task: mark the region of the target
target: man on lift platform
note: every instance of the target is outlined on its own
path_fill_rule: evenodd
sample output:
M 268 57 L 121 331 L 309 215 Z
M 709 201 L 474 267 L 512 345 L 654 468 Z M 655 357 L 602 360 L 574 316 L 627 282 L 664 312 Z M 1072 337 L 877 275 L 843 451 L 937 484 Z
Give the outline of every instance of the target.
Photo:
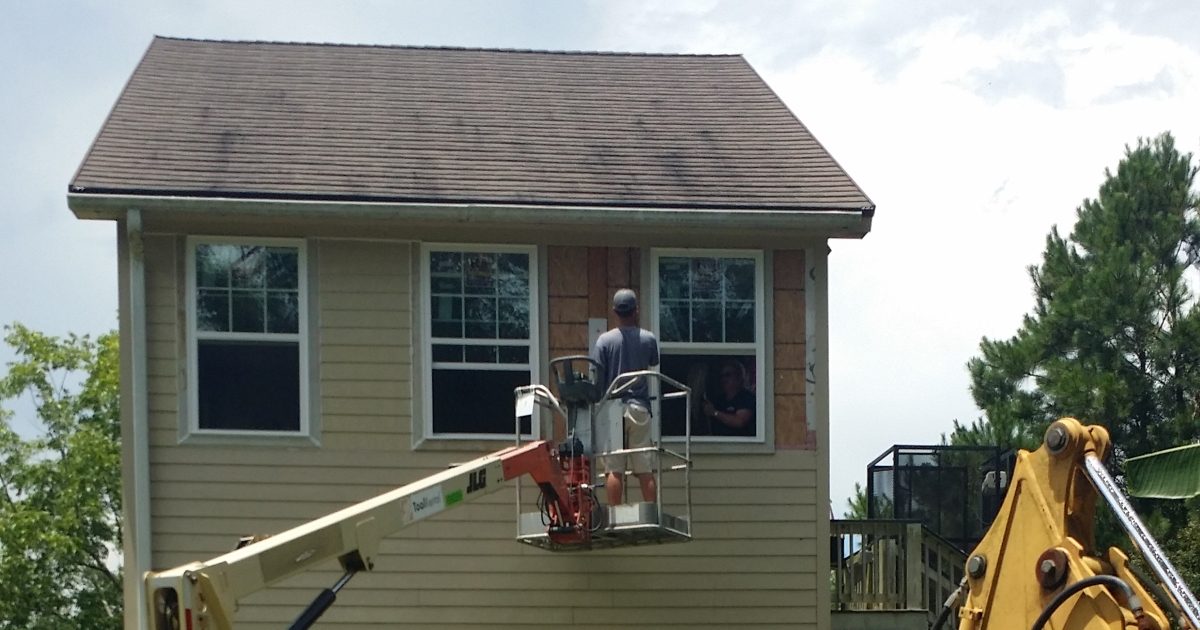
M 619 322 L 617 327 L 599 336 L 590 355 L 599 365 L 600 385 L 605 391 L 619 375 L 627 372 L 642 371 L 659 364 L 659 346 L 655 334 L 638 326 L 639 309 L 636 293 L 629 289 L 620 289 L 613 295 L 612 308 Z M 600 453 L 627 448 L 651 447 L 652 435 L 650 396 L 648 382 L 644 378 L 625 390 L 622 396 L 623 431 L 614 432 L 610 427 L 616 423 L 598 422 L 595 439 L 595 452 Z M 624 474 L 627 466 L 639 480 L 643 498 L 647 503 L 656 501 L 657 489 L 651 467 L 652 457 L 648 451 L 619 457 L 601 457 L 607 477 L 606 482 L 606 495 L 610 506 L 622 503 Z

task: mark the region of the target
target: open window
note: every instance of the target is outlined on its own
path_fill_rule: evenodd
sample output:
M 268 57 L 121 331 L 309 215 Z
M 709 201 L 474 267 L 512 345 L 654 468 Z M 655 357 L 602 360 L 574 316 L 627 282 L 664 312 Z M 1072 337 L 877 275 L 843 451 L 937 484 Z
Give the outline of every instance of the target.
M 651 257 L 651 324 L 661 343 L 661 372 L 688 385 L 693 390 L 691 434 L 699 441 L 761 442 L 764 438 L 764 394 L 762 383 L 764 348 L 764 296 L 762 252 L 733 250 L 653 250 Z M 685 410 L 680 401 L 663 401 L 661 408 L 664 437 L 684 435 Z
M 426 289 L 423 312 L 425 363 L 424 386 L 425 436 L 440 438 L 511 438 L 513 434 L 513 389 L 537 381 L 537 310 L 536 249 L 528 246 L 485 246 L 427 245 L 422 252 L 423 285 Z M 529 434 L 533 429 L 526 425 L 521 432 Z
M 305 249 L 303 241 L 271 239 L 193 238 L 187 244 L 188 408 L 188 432 L 266 435 L 295 435 L 309 432 L 307 401 L 307 293 L 305 285 Z

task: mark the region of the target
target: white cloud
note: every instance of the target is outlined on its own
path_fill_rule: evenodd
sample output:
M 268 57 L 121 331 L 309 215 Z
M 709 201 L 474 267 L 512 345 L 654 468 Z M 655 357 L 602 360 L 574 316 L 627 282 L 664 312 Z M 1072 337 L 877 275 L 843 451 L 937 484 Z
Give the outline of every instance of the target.
M 1109 23 L 1102 29 L 1076 36 L 1062 38 L 1061 45 L 1063 52 L 1062 63 L 1069 76 L 1067 87 L 1068 107 L 1088 107 L 1112 92 L 1125 87 L 1153 82 L 1160 73 L 1165 73 L 1184 90 L 1195 86 L 1198 54 L 1180 43 L 1161 37 L 1135 35 L 1122 30 L 1117 24 Z M 1131 94 L 1130 98 L 1160 99 L 1165 95 L 1152 93 L 1143 95 Z

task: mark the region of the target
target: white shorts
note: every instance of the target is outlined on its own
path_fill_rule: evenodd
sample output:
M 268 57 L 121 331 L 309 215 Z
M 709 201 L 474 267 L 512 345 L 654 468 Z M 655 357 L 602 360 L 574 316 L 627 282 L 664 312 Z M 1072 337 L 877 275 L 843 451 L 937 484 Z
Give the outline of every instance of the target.
M 620 412 L 622 416 L 623 439 L 613 439 L 612 431 L 601 429 L 597 431 L 596 453 L 600 453 L 623 449 L 643 448 L 652 446 L 653 433 L 651 412 L 647 407 L 637 401 L 628 401 L 619 406 L 610 405 L 611 412 Z M 652 472 L 653 453 L 646 452 L 606 457 L 601 457 L 604 472 L 616 473 L 630 470 L 637 475 Z M 613 425 L 612 417 L 598 419 L 601 426 L 609 427 Z

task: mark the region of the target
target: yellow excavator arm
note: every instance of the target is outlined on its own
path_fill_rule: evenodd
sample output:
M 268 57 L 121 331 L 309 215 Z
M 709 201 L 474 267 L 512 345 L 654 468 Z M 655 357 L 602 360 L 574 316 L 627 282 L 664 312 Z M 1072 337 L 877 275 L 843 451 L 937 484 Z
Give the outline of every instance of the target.
M 1085 426 L 1071 417 L 1053 423 L 1037 452 L 1019 451 L 1007 496 L 993 524 L 966 562 L 966 599 L 959 609 L 959 630 L 1051 629 L 1058 630 L 1167 630 L 1168 618 L 1130 568 L 1128 556 L 1115 546 L 1102 555 L 1095 550 L 1094 529 L 1097 495 L 1105 499 L 1164 587 L 1168 606 L 1175 609 L 1181 627 L 1197 629 L 1197 602 L 1139 520 L 1101 463 L 1111 447 L 1107 430 L 1099 426 Z

